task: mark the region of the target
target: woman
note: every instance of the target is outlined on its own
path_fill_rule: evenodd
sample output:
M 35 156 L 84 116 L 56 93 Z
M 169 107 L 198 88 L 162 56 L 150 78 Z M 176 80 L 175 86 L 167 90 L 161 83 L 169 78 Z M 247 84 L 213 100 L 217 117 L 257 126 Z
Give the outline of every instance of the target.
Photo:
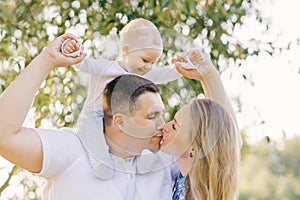
M 175 115 L 173 120 L 167 123 L 164 127 L 164 133 L 161 148 L 165 153 L 171 154 L 177 157 L 177 163 L 181 173 L 178 176 L 175 182 L 173 190 L 173 200 L 185 199 L 188 200 L 230 200 L 235 198 L 238 185 L 240 149 L 240 138 L 231 106 L 220 79 L 211 62 L 197 51 L 193 51 L 190 56 L 193 63 L 200 64 L 197 70 L 190 70 L 187 76 L 201 81 L 206 95 L 208 99 L 198 99 L 194 100 L 189 104 L 182 107 Z

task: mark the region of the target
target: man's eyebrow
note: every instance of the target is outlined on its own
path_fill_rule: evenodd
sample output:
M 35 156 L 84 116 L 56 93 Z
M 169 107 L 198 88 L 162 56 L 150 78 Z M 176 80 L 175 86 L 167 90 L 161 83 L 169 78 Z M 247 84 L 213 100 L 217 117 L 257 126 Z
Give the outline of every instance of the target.
M 161 114 L 163 112 L 159 111 L 152 111 L 154 112 L 149 112 L 148 115 L 157 114 Z
M 163 114 L 165 111 L 165 109 L 158 111 L 152 111 L 148 113 L 148 115 L 155 114 Z

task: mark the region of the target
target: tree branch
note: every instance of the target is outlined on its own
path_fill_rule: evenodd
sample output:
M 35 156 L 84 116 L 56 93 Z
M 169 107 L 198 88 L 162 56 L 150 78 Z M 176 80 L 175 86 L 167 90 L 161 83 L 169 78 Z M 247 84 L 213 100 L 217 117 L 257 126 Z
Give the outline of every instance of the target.
M 16 172 L 17 168 L 15 165 L 10 172 L 8 177 L 4 184 L 0 187 L 0 196 L 1 194 L 6 188 L 7 187 L 8 187 L 10 179 L 11 179 L 15 172 Z

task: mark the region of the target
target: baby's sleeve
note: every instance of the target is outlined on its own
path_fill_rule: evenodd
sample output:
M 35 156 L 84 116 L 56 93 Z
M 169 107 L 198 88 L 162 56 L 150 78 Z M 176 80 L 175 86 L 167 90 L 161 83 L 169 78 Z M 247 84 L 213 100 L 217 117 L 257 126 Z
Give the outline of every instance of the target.
M 111 61 L 107 59 L 101 58 L 102 59 L 85 58 L 83 61 L 77 64 L 75 64 L 75 67 L 81 71 L 85 73 L 91 74 L 94 75 L 101 75 L 111 63 Z
M 144 75 L 144 77 L 152 81 L 157 84 L 161 84 L 166 83 L 179 79 L 182 75 L 178 72 L 174 66 L 169 66 L 165 67 L 155 68 L 150 71 Z

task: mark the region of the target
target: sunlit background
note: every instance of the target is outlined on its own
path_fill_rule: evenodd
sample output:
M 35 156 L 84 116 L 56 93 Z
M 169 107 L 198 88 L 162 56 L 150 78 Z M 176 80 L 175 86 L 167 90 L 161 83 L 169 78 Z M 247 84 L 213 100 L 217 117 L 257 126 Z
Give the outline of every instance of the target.
M 293 0 L 276 0 L 272 1 L 262 1 L 261 8 L 265 16 L 271 17 L 270 30 L 271 35 L 262 35 L 258 24 L 253 19 L 249 18 L 241 31 L 237 31 L 236 36 L 241 40 L 253 37 L 258 37 L 270 42 L 279 47 L 284 47 L 289 46 L 290 49 L 275 53 L 272 57 L 266 53 L 262 53 L 256 58 L 249 58 L 246 63 L 238 70 L 235 69 L 227 73 L 231 78 L 223 74 L 224 82 L 231 97 L 235 98 L 239 97 L 242 105 L 242 113 L 238 114 L 239 118 L 240 127 L 245 130 L 250 143 L 254 143 L 267 136 L 274 140 L 279 141 L 284 137 L 290 137 L 300 134 L 300 125 L 299 121 L 300 105 L 300 49 L 299 44 L 300 26 L 297 26 L 297 22 L 300 16 L 299 10 L 300 6 L 300 2 Z M 246 74 L 252 82 L 242 80 L 242 73 Z

